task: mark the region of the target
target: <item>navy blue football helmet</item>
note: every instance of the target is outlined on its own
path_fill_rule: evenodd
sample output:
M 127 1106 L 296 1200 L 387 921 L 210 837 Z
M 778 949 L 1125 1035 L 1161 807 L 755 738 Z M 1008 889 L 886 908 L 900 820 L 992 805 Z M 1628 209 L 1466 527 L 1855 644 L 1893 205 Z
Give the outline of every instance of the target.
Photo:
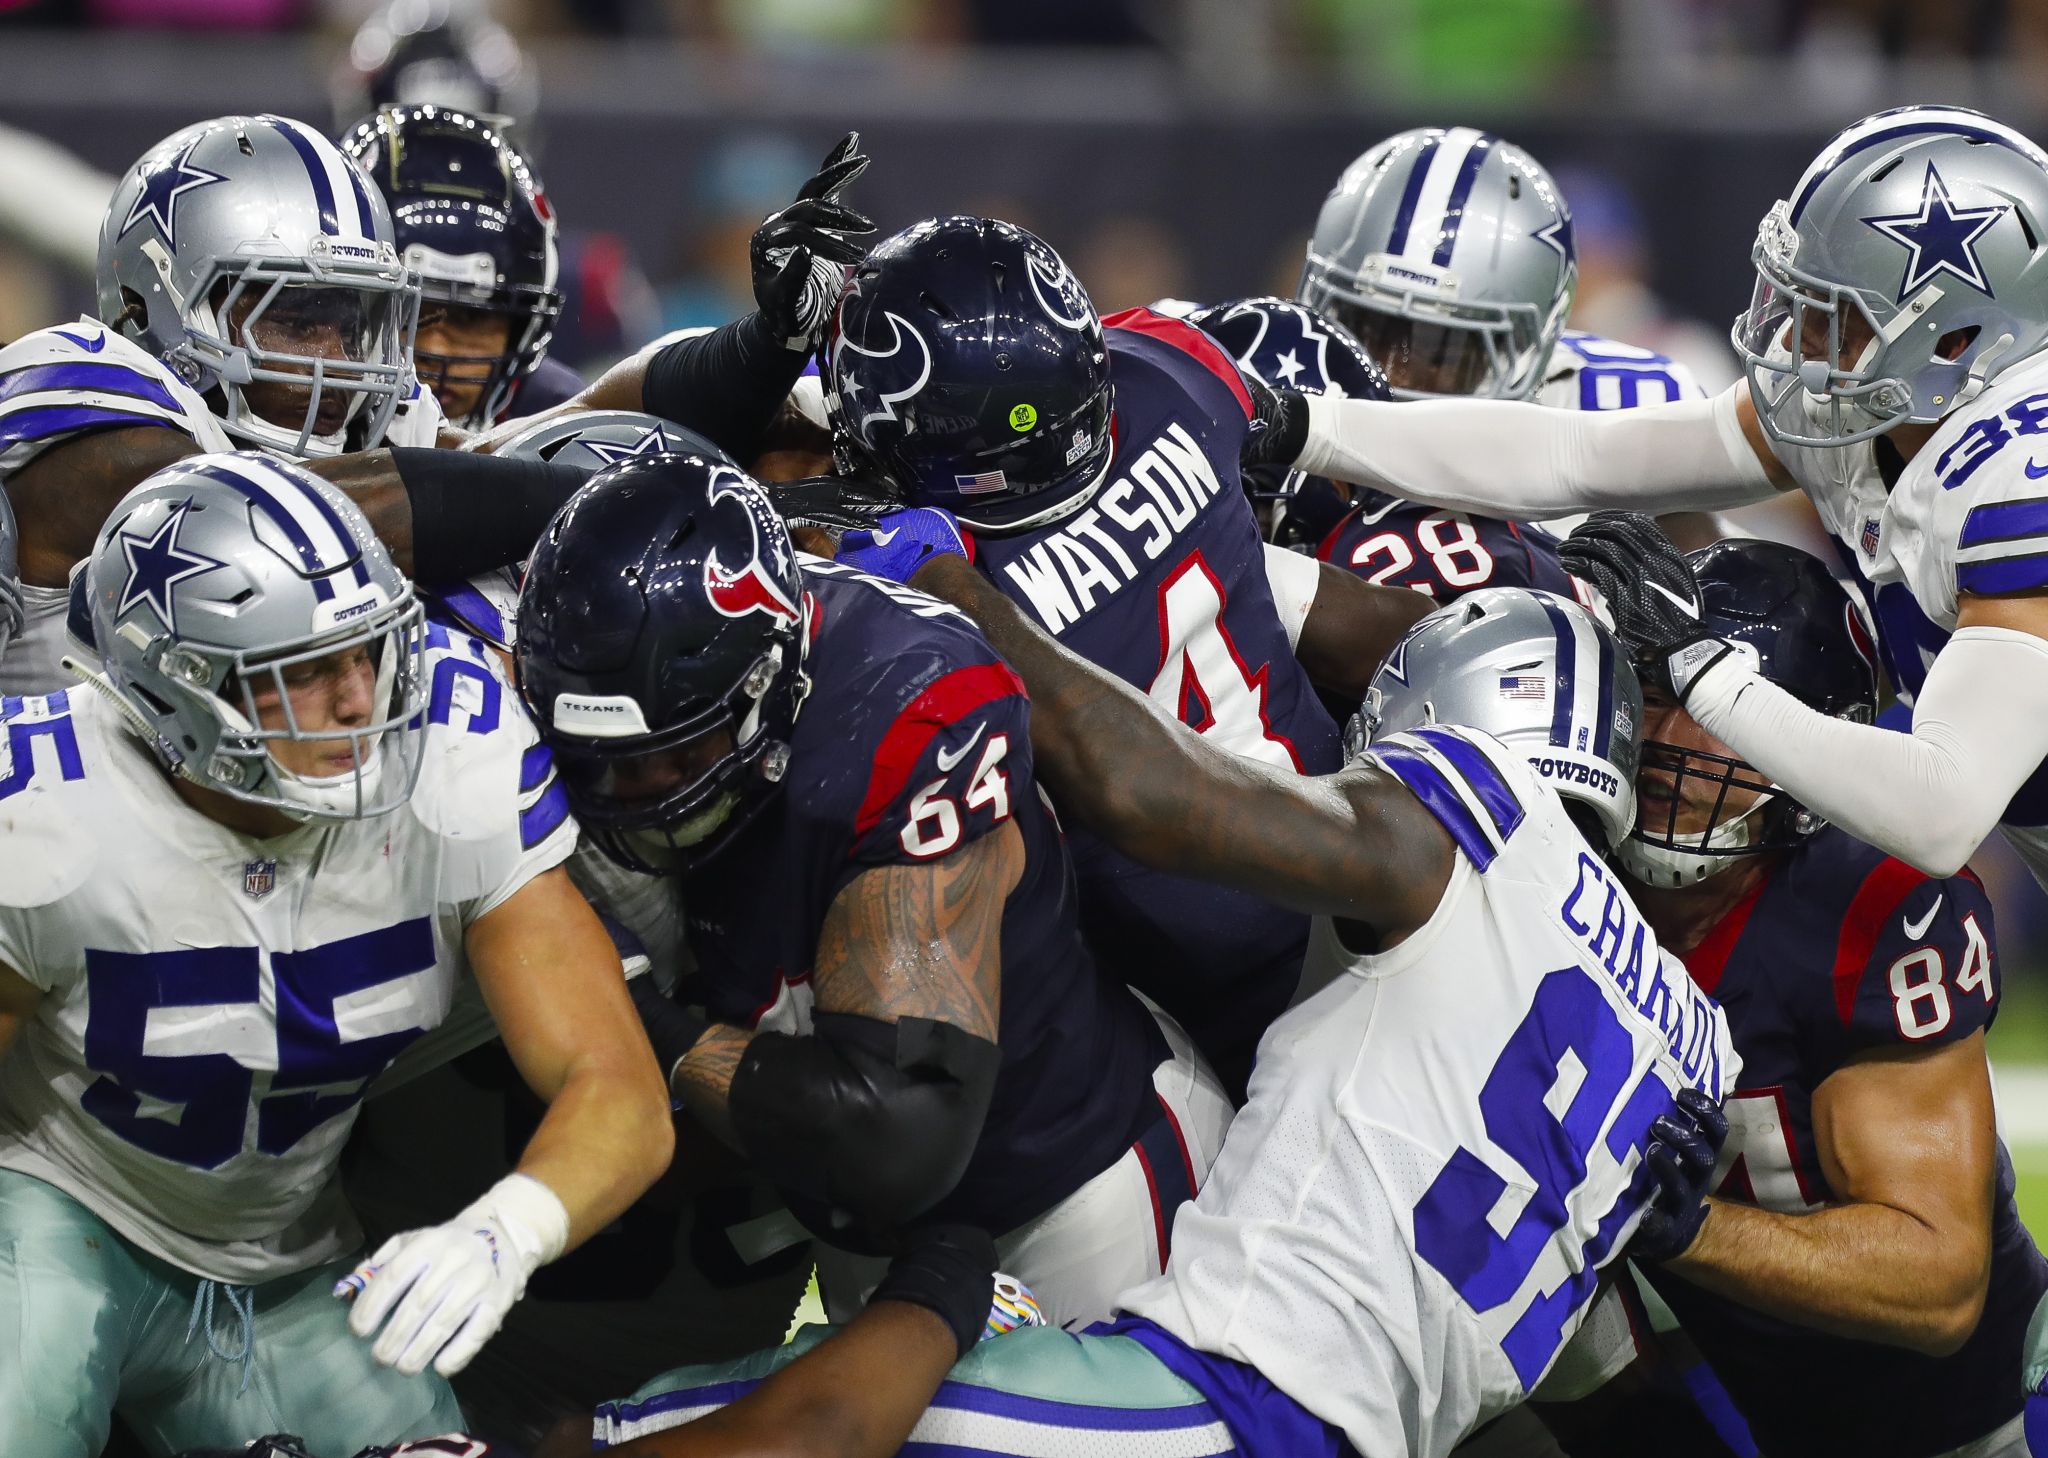
M 416 374 L 449 408 L 453 424 L 479 430 L 503 414 L 520 385 L 543 360 L 563 306 L 555 219 L 540 182 L 525 157 L 488 120 L 429 104 L 386 107 L 357 124 L 343 140 L 342 149 L 363 168 L 389 205 L 399 259 L 421 279 L 420 335 L 431 335 L 440 314 L 467 310 L 507 320 L 506 345 L 494 354 L 446 354 L 415 346 Z M 458 412 L 451 403 L 459 398 L 470 403 Z
M 376 108 L 433 103 L 487 119 L 501 130 L 516 125 L 530 151 L 539 94 L 534 71 L 512 34 L 488 16 L 487 7 L 454 0 L 392 0 L 362 21 L 332 86 L 338 127 Z
M 978 531 L 1019 530 L 1078 510 L 1106 475 L 1112 451 L 1109 358 L 1096 308 L 1062 259 L 1038 237 L 1009 223 L 970 216 L 921 221 L 879 244 L 854 271 L 841 297 L 825 346 L 824 371 L 836 462 L 842 474 L 878 475 L 893 483 L 913 505 L 944 507 Z
M 1243 370 L 1271 387 L 1360 399 L 1391 400 L 1387 377 L 1350 332 L 1301 302 L 1266 295 L 1221 303 L 1193 313 L 1189 320 L 1218 342 Z M 1241 471 L 1246 491 L 1273 541 L 1310 543 L 1320 541 L 1354 503 L 1351 488 L 1292 469 L 1264 465 Z
M 1819 713 L 1868 724 L 1875 716 L 1877 693 L 1874 645 L 1849 595 L 1819 559 L 1794 547 L 1763 540 L 1729 538 L 1689 554 L 1701 595 L 1703 620 L 1709 631 L 1754 650 L 1761 675 Z M 1793 848 L 1825 823 L 1742 760 L 1646 737 L 1641 758 L 1639 825 L 1617 854 L 1625 870 L 1647 885 L 1690 885 L 1728 868 L 1740 857 Z M 1707 811 L 1704 827 L 1680 832 L 1678 819 L 1687 806 Z M 1747 807 L 1729 814 L 1730 791 L 1757 795 Z
M 572 809 L 585 831 L 611 859 L 635 871 L 685 873 L 710 861 L 768 801 L 787 770 L 789 737 L 808 688 L 805 597 L 787 532 L 759 486 L 726 460 L 698 454 L 666 454 L 631 459 L 596 473 L 556 515 L 530 559 L 519 603 L 514 675 L 528 711 L 557 762 Z

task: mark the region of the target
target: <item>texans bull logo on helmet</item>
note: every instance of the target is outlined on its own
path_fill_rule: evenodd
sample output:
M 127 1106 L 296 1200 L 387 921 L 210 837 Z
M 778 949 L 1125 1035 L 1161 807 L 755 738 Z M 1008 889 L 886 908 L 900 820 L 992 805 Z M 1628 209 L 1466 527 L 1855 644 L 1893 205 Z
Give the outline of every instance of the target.
M 734 570 L 719 561 L 714 551 L 705 558 L 704 587 L 710 603 L 724 616 L 738 618 L 759 611 L 792 624 L 800 621 L 801 613 L 796 603 L 762 564 L 763 546 L 772 555 L 779 571 L 787 573 L 791 560 L 791 550 L 782 525 L 758 490 L 736 472 L 721 468 L 711 481 L 710 496 L 714 509 L 724 500 L 733 499 L 750 520 L 752 549 L 744 566 Z

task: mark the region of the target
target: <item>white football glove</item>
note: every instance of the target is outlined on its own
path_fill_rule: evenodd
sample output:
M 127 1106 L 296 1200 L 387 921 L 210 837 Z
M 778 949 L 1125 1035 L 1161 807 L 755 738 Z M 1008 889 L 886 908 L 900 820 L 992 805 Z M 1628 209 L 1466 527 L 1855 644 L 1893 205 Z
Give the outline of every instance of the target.
M 447 1223 L 395 1235 L 377 1250 L 348 1317 L 351 1331 L 366 1339 L 382 1325 L 371 1352 L 376 1361 L 413 1376 L 430 1362 L 446 1378 L 461 1372 L 499 1327 L 510 1308 L 522 1296 L 532 1272 L 564 1251 L 570 1222 L 560 1199 L 538 1179 L 513 1173 Z

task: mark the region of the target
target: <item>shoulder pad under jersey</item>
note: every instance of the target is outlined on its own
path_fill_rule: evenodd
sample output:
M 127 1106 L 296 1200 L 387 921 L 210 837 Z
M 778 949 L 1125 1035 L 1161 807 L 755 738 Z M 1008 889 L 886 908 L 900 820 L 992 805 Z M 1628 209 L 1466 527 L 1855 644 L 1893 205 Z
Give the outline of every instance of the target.
M 199 396 L 162 363 L 137 345 L 99 322 L 88 319 L 37 330 L 0 349 L 0 476 L 20 470 L 41 453 L 85 432 L 129 426 L 160 426 L 179 430 L 207 452 L 233 450 L 234 446 Z
M 93 829 L 93 815 L 107 813 L 94 805 L 96 785 L 89 789 L 86 778 L 95 746 L 90 725 L 81 724 L 78 708 L 94 713 L 103 707 L 92 701 L 91 689 L 78 688 L 36 698 L 0 698 L 0 905 L 25 909 L 53 903 L 82 885 L 97 860 L 99 840 Z

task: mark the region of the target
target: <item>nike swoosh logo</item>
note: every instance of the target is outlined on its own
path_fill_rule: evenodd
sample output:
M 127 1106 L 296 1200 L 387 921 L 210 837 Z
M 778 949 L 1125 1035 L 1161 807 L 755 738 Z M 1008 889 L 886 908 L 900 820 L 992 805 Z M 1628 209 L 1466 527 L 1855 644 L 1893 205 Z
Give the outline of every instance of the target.
M 935 756 L 937 765 L 942 773 L 949 773 L 975 746 L 987 726 L 983 723 L 977 726 L 974 734 L 967 743 L 951 756 L 941 749 Z
M 878 547 L 885 547 L 889 545 L 902 529 L 891 529 L 885 530 L 877 528 L 871 531 L 870 536 L 874 545 Z
M 2026 464 L 2025 473 L 2030 479 L 2040 479 L 2048 476 L 2048 466 L 2039 466 L 2030 459 Z
M 1698 619 L 1699 609 L 1696 602 L 1680 596 L 1660 584 L 1653 582 L 1645 582 L 1646 586 L 1664 597 L 1688 616 Z
M 1943 895 L 1938 894 L 1935 901 L 1929 908 L 1923 917 L 1916 922 L 1910 919 L 1904 920 L 1904 929 L 1909 940 L 1918 940 L 1930 926 L 1943 901 Z M 2041 473 L 2048 476 L 2048 470 Z
M 51 332 L 77 345 L 88 353 L 98 353 L 104 349 L 107 338 L 103 335 L 90 339 L 58 329 L 52 329 Z

